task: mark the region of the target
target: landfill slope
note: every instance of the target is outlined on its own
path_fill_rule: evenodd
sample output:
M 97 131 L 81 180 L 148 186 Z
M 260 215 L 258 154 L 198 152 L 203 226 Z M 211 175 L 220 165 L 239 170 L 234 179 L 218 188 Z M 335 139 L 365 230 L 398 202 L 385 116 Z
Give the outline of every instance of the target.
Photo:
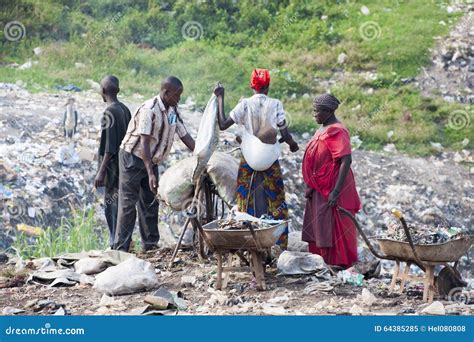
M 102 195 L 92 187 L 98 161 L 95 157 L 101 126 L 100 118 L 105 106 L 99 95 L 91 91 L 31 94 L 18 85 L 0 84 L 0 163 L 2 207 L 0 238 L 0 249 L 8 248 L 18 233 L 15 228 L 19 222 L 42 228 L 49 226 L 56 227 L 61 217 L 70 215 L 72 208 L 94 207 L 102 230 L 106 230 L 102 207 Z M 268 292 L 258 292 L 249 274 L 232 276 L 228 291 L 214 292 L 216 259 L 201 263 L 193 251 L 180 252 L 177 265 L 171 272 L 167 268 L 172 245 L 180 231 L 184 215 L 160 205 L 160 232 L 164 235 L 159 252 L 139 256 L 151 262 L 157 271 L 160 284 L 174 291 L 182 291 L 188 304 L 187 314 L 346 314 L 357 313 L 361 307 L 364 314 L 410 314 L 419 312 L 426 306 L 421 300 L 422 293 L 418 284 L 410 285 L 408 292 L 401 295 L 387 293 L 393 262 L 383 261 L 381 277 L 364 281 L 363 287 L 332 283 L 334 279 L 326 280 L 310 275 L 287 277 L 280 276 L 274 265 L 267 269 Z M 355 149 L 353 153 L 353 168 L 363 207 L 357 217 L 369 237 L 385 234 L 389 211 L 394 207 L 401 209 L 409 223 L 418 222 L 435 226 L 441 222 L 449 226 L 472 229 L 473 190 L 472 181 L 473 151 L 443 152 L 426 158 L 408 156 L 394 152 L 372 152 Z M 125 314 L 143 304 L 147 292 L 120 297 L 117 307 L 97 305 L 102 297 L 88 285 L 79 285 L 73 288 L 48 288 L 38 284 L 0 289 L 0 308 L 20 305 L 27 313 L 38 314 L 53 313 L 43 309 L 36 311 L 26 305 L 42 299 L 65 305 L 70 314 Z M 285 145 L 281 159 L 290 214 L 292 231 L 301 230 L 305 202 L 301 166 L 305 146 L 313 132 L 295 136 L 301 150 L 292 154 Z M 72 143 L 63 137 L 61 121 L 66 101 L 69 96 L 75 96 L 79 116 L 78 133 L 73 143 L 81 161 L 75 164 L 63 165 L 58 159 L 58 150 Z M 191 134 L 195 137 L 201 114 L 189 100 L 181 106 L 181 112 Z M 174 163 L 190 154 L 181 142 L 177 142 L 168 161 L 159 167 L 161 172 Z M 234 129 L 221 133 L 218 148 L 227 151 L 236 148 Z M 447 312 L 455 314 L 472 314 L 472 308 L 444 300 Z M 473 288 L 472 265 L 466 255 L 459 262 L 464 276 Z M 366 306 L 354 294 L 362 294 L 362 288 L 366 288 L 378 298 L 374 305 Z M 123 100 L 133 111 L 144 99 L 137 96 Z M 361 239 L 359 243 L 362 261 L 374 262 Z M 182 276 L 196 277 L 193 284 L 183 283 Z M 325 286 L 314 286 L 321 281 Z

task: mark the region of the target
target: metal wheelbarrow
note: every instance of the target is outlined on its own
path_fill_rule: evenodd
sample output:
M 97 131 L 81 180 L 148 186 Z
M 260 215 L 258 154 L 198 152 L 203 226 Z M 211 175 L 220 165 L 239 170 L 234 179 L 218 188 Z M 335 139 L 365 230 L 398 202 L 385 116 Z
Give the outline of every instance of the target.
M 202 226 L 202 236 L 208 248 L 216 254 L 218 263 L 217 274 L 216 288 L 219 289 L 225 288 L 227 284 L 228 272 L 234 271 L 251 271 L 255 276 L 258 290 L 266 290 L 264 275 L 263 258 L 263 253 L 273 246 L 284 231 L 289 221 L 283 221 L 267 228 L 254 229 L 251 224 L 246 224 L 247 229 L 219 229 L 219 223 L 224 220 L 216 220 Z M 247 267 L 223 267 L 223 254 L 230 254 L 229 262 L 232 262 L 232 255 L 237 254 L 247 265 Z M 252 258 L 248 262 L 242 252 L 247 250 Z M 223 281 L 223 273 L 226 272 L 226 276 Z
M 406 222 L 399 210 L 391 210 L 395 217 L 400 220 L 408 242 L 382 238 L 377 239 L 380 249 L 385 254 L 380 254 L 373 246 L 353 215 L 348 211 L 338 206 L 338 210 L 350 218 L 363 238 L 370 251 L 379 259 L 394 260 L 396 264 L 390 287 L 390 291 L 394 290 L 397 280 L 400 280 L 400 287 L 399 292 L 402 293 L 407 280 L 421 281 L 424 283 L 423 300 L 431 303 L 435 292 L 434 277 L 434 269 L 436 265 L 442 265 L 446 266 L 439 272 L 437 283 L 438 294 L 443 296 L 452 295 L 451 290 L 468 285 L 462 278 L 457 268 L 459 260 L 463 255 L 467 253 L 474 241 L 474 235 L 466 236 L 439 244 L 414 244 Z M 419 277 L 408 274 L 412 264 L 416 265 L 425 272 L 424 277 Z M 401 262 L 406 264 L 402 273 L 400 269 Z M 452 266 L 448 263 L 454 263 Z

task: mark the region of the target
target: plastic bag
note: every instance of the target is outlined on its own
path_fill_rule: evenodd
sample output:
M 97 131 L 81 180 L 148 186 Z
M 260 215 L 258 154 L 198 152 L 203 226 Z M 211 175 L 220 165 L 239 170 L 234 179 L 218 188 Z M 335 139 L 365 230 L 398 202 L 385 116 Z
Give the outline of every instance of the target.
M 197 157 L 190 157 L 182 160 L 167 169 L 159 179 L 158 194 L 159 198 L 175 210 L 181 210 L 184 202 L 193 196 L 193 184 L 192 179 L 193 171 L 196 165 Z
M 131 257 L 116 266 L 111 267 L 96 276 L 94 287 L 97 291 L 110 295 L 129 294 L 138 292 L 158 285 L 158 279 L 153 267 L 150 262 L 135 257 Z
M 239 165 L 239 161 L 230 154 L 221 152 L 214 152 L 207 165 L 207 172 L 215 186 L 219 195 L 228 205 L 232 206 L 235 202 L 237 187 L 237 180 Z
M 258 138 L 244 129 L 243 131 L 241 148 L 244 158 L 251 168 L 257 171 L 262 171 L 266 170 L 279 158 L 281 151 L 281 147 L 279 143 L 273 144 L 265 144 Z
M 285 275 L 310 274 L 327 268 L 327 267 L 322 257 L 318 255 L 309 253 L 301 252 L 284 251 L 278 258 L 277 267 L 278 271 Z
M 197 158 L 197 164 L 193 172 L 193 181 L 194 183 L 198 181 L 200 176 L 204 171 L 208 162 L 210 159 L 218 143 L 219 134 L 219 130 L 216 124 L 217 118 L 217 97 L 213 94 L 209 100 L 202 116 L 195 144 L 195 148 L 193 153 Z

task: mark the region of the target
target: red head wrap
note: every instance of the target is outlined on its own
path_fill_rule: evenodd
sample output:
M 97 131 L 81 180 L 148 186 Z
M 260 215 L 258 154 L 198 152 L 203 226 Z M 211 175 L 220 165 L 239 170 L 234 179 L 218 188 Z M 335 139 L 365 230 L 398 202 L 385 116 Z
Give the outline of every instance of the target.
M 251 76 L 250 84 L 251 88 L 257 91 L 258 93 L 263 88 L 268 87 L 270 83 L 270 75 L 268 70 L 266 69 L 254 69 Z

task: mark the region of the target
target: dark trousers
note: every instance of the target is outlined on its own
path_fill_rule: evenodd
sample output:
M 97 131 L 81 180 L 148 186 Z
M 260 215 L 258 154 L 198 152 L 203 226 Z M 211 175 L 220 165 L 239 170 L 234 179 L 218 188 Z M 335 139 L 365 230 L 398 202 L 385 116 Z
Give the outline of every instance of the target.
M 119 194 L 117 224 L 113 249 L 125 251 L 129 250 L 131 240 L 138 210 L 139 231 L 141 236 L 143 249 L 146 250 L 156 247 L 159 240 L 158 221 L 158 202 L 149 187 L 149 181 L 147 172 L 143 160 L 132 154 L 120 149 L 119 156 Z M 158 181 L 158 166 L 154 165 L 153 170 Z
M 109 236 L 109 245 L 112 249 L 113 247 L 117 223 L 118 207 L 118 196 L 119 192 L 118 187 L 109 187 L 105 187 L 104 203 L 104 207 L 105 215 L 109 230 L 110 235 Z

